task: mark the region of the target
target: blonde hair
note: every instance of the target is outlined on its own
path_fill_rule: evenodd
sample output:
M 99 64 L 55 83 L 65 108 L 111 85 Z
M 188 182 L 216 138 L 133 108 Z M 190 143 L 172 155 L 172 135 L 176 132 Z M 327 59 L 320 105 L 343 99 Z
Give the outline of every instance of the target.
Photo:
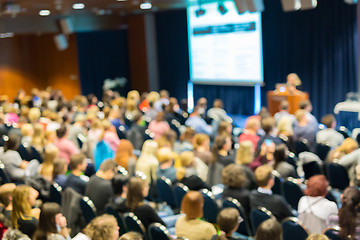
M 277 124 L 277 127 L 279 134 L 287 134 L 285 135 L 289 136 L 293 135 L 293 131 L 292 122 L 291 118 L 284 116 L 280 118 Z
M 140 95 L 138 91 L 136 90 L 133 90 L 129 91 L 127 95 L 127 99 L 130 99 L 136 101 L 136 102 L 139 101 L 140 97 Z
M 318 233 L 313 233 L 309 235 L 306 239 L 307 240 L 329 240 L 329 239 L 326 235 Z
M 103 240 L 107 240 L 112 239 L 115 237 L 116 231 L 115 231 L 118 227 L 117 221 L 115 217 L 107 214 L 105 214 L 95 218 L 85 227 L 84 232 L 90 239 Z
M 306 115 L 306 111 L 302 109 L 300 109 L 296 111 L 295 114 L 294 114 L 297 120 L 298 121 L 299 121 Z
M 351 152 L 355 149 L 359 147 L 358 142 L 351 138 L 346 138 L 339 147 L 338 147 L 334 150 L 342 153 L 347 154 Z
M 20 185 L 15 188 L 15 189 L 13 193 L 13 209 L 11 215 L 11 223 L 14 228 L 18 228 L 19 227 L 18 223 L 18 219 L 19 219 L 25 216 L 23 215 L 30 216 L 31 216 L 31 211 L 32 207 L 29 202 L 29 198 L 31 189 L 33 189 L 29 186 L 25 185 Z
M 253 161 L 254 157 L 254 147 L 252 142 L 250 141 L 244 141 L 240 142 L 238 150 L 237 149 L 235 161 L 238 164 L 245 164 L 245 165 L 249 164 Z
M 21 127 L 21 134 L 24 136 L 31 136 L 29 135 L 34 134 L 34 129 L 32 125 L 27 123 L 28 124 L 23 124 Z
M 148 102 L 150 103 L 154 103 L 160 99 L 160 97 L 159 93 L 158 93 L 154 91 L 153 91 L 149 93 L 147 97 Z
M 159 162 L 160 163 L 167 162 L 173 160 L 173 154 L 171 149 L 167 147 L 164 147 L 160 148 L 157 152 L 157 158 Z
M 196 133 L 193 139 L 193 146 L 195 150 L 200 146 L 204 144 L 206 140 L 207 141 L 211 140 L 210 139 L 209 136 L 203 133 L 198 133 L 197 135 Z
M 34 107 L 30 109 L 28 114 L 28 118 L 31 123 L 37 122 L 39 119 L 41 115 L 40 109 L 36 107 Z

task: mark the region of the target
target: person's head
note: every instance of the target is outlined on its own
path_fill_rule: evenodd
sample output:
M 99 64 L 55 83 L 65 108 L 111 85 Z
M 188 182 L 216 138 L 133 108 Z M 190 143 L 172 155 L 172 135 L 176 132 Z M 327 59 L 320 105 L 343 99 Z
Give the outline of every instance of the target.
M 311 112 L 312 110 L 312 105 L 310 101 L 308 100 L 302 100 L 304 101 L 300 101 L 299 104 L 299 108 L 306 111 Z
M 86 165 L 85 155 L 81 153 L 77 153 L 79 154 L 75 154 L 70 157 L 70 165 L 69 163 L 70 169 L 71 171 L 76 170 L 85 171 L 86 167 L 87 163 Z
M 116 218 L 113 216 L 106 214 L 94 218 L 85 228 L 84 231 L 85 235 L 89 237 L 90 239 L 103 240 L 117 240 L 119 236 L 119 229 Z
M 282 117 L 281 117 L 277 123 L 276 127 L 278 131 L 278 134 L 283 134 L 287 136 L 289 136 L 293 135 L 293 121 L 290 117 L 284 116 Z
M 21 132 L 22 136 L 32 136 L 34 134 L 34 130 L 33 125 L 32 125 L 28 123 L 24 124 L 21 127 Z
M 163 89 L 164 90 L 162 90 L 159 92 L 160 98 L 164 98 L 168 99 L 169 97 L 169 92 L 168 91 Z
M 31 216 L 31 210 L 34 205 L 37 198 L 39 194 L 35 189 L 29 186 L 25 185 L 18 185 L 13 192 L 13 208 L 11 217 L 11 221 L 12 225 L 16 228 L 18 228 L 18 219 L 23 215 Z
M 146 181 L 140 178 L 136 177 L 132 177 L 129 181 L 128 186 L 128 192 L 127 196 L 126 205 L 130 210 L 134 210 L 134 209 L 142 204 L 145 197 L 148 195 L 149 187 Z
M 281 240 L 282 238 L 282 228 L 279 222 L 275 219 L 271 218 L 261 223 L 257 229 L 255 237 L 255 240 Z
M 112 159 L 108 159 L 101 163 L 98 172 L 99 170 L 101 174 L 102 172 L 102 177 L 107 180 L 111 180 L 114 176 L 116 172 L 117 165 Z
M 215 137 L 214 142 L 211 148 L 211 152 L 213 153 L 214 157 L 216 157 L 220 150 L 230 150 L 231 148 L 231 140 L 229 136 L 223 135 L 219 135 Z
M 270 133 L 274 127 L 275 125 L 275 121 L 273 117 L 266 117 L 261 120 L 261 124 L 262 128 L 266 134 L 270 134 Z
M 307 240 L 329 240 L 329 239 L 326 235 L 318 233 L 313 233 L 309 235 L 306 239 Z
M 173 153 L 171 149 L 167 147 L 164 147 L 160 148 L 157 152 L 157 158 L 160 164 L 164 163 L 173 162 Z
M 210 145 L 210 140 L 209 136 L 203 133 L 199 133 L 195 134 L 195 135 L 193 139 L 193 146 L 196 151 L 200 146 L 203 147 L 204 147 L 208 149 Z
M 185 131 L 181 134 L 180 138 L 181 142 L 186 141 L 192 142 L 195 135 L 195 133 L 194 129 L 190 127 L 186 127 Z
M 39 108 L 35 107 L 34 107 L 30 109 L 28 114 L 28 118 L 31 123 L 37 122 L 41 115 L 41 112 Z
M 302 109 L 300 109 L 296 111 L 294 115 L 295 115 L 296 120 L 299 122 L 304 121 L 306 118 L 306 111 Z
M 67 131 L 67 129 L 65 124 L 63 124 L 56 130 L 56 134 L 59 139 L 64 137 L 66 135 Z
M 328 114 L 324 116 L 323 116 L 321 120 L 321 123 L 325 125 L 328 128 L 334 128 L 336 125 L 336 120 L 333 114 Z
M 236 188 L 245 187 L 247 183 L 247 180 L 245 172 L 242 166 L 235 164 L 229 164 L 229 165 L 222 169 L 222 180 L 223 184 L 229 187 Z
M 286 160 L 287 152 L 288 150 L 286 145 L 284 144 L 278 144 L 280 145 L 276 145 L 274 153 L 275 166 L 276 165 L 281 162 L 285 162 Z
M 146 140 L 143 145 L 142 149 L 142 153 L 151 154 L 151 155 L 155 155 L 158 147 L 158 143 L 156 141 L 152 140 Z
M 193 164 L 195 159 L 194 159 L 195 157 L 193 152 L 191 151 L 186 151 L 182 152 L 179 156 L 180 162 L 181 162 L 181 166 L 186 168 L 189 167 L 193 166 Z
M 339 211 L 338 216 L 339 214 L 339 222 L 340 230 L 339 234 L 341 238 L 347 239 L 347 236 L 352 236 L 351 239 L 356 239 L 354 238 L 355 234 L 355 229 L 357 225 L 357 214 L 360 202 L 360 192 L 358 188 L 356 187 L 347 187 L 343 192 L 341 196 L 342 206 Z
M 141 234 L 136 232 L 128 232 L 124 234 L 118 239 L 121 240 L 141 240 L 143 239 Z
M 201 193 L 197 191 L 190 191 L 185 194 L 185 195 L 181 203 L 181 211 L 186 214 L 187 219 L 194 219 L 199 218 L 203 216 L 203 211 L 204 199 Z
M 293 86 L 297 86 L 301 85 L 301 81 L 299 77 L 296 73 L 291 73 L 287 75 L 287 82 L 288 84 Z
M 218 224 L 221 230 L 225 232 L 226 235 L 229 235 L 237 229 L 240 223 L 243 219 L 241 218 L 238 210 L 234 208 L 225 208 L 219 212 L 216 223 Z
M 279 106 L 280 110 L 284 110 L 287 111 L 289 107 L 289 102 L 287 100 L 283 100 L 281 101 Z
M 274 183 L 274 178 L 272 174 L 272 172 L 273 168 L 271 166 L 267 165 L 263 165 L 256 168 L 255 173 L 255 179 L 258 186 L 263 188 L 268 186 L 272 186 Z
M 218 129 L 218 135 L 227 135 L 231 136 L 232 132 L 232 124 L 226 121 L 221 121 L 223 122 L 220 122 Z
M 4 151 L 6 152 L 8 150 L 17 150 L 20 145 L 21 139 L 19 135 L 17 134 L 10 134 L 8 137 L 7 141 L 5 141 L 4 146 Z
M 316 175 L 309 178 L 307 183 L 307 187 L 304 192 L 306 196 L 307 195 L 313 197 L 323 196 L 323 197 L 327 196 L 329 183 L 324 175 Z
M 53 179 L 55 179 L 58 175 L 65 174 L 67 172 L 68 166 L 66 163 L 66 160 L 62 158 L 57 158 L 54 160 L 53 169 Z
M 236 153 L 236 157 L 235 160 L 237 164 L 245 164 L 245 165 L 249 164 L 253 161 L 254 157 L 254 146 L 252 142 L 250 141 L 242 141 L 241 143 L 240 141 L 239 147 Z
M 61 212 L 61 208 L 59 204 L 51 202 L 47 202 L 42 205 L 37 230 L 35 233 L 35 236 L 41 232 L 44 233 L 56 233 L 58 232 L 57 228 L 57 224 L 58 224 L 60 220 L 59 218 L 63 218 L 64 217 Z M 37 239 L 36 237 L 33 238 Z
M 249 116 L 251 117 L 247 118 L 245 128 L 249 130 L 251 130 L 255 132 L 256 132 L 260 129 L 261 125 L 260 118 L 257 116 Z
M 215 99 L 213 103 L 213 107 L 216 108 L 223 108 L 223 103 L 221 99 Z
M 155 119 L 157 122 L 163 121 L 164 119 L 164 112 L 158 112 Z
M 43 150 L 45 151 L 44 156 L 44 163 L 53 164 L 55 159 L 56 159 L 57 156 L 59 151 L 57 147 L 51 145 L 47 147 Z
M 118 195 L 117 196 L 121 195 L 125 192 L 127 195 L 128 187 L 129 177 L 121 174 L 116 174 L 112 180 L 112 187 L 114 195 Z
M 338 146 L 335 150 L 342 153 L 346 154 L 350 153 L 359 147 L 358 142 L 351 138 L 346 138 L 339 147 Z
M 17 186 L 13 183 L 7 183 L 0 186 L 0 203 L 4 205 L 4 207 L 8 207 L 12 202 L 13 197 L 12 196 L 14 191 L 16 187 Z

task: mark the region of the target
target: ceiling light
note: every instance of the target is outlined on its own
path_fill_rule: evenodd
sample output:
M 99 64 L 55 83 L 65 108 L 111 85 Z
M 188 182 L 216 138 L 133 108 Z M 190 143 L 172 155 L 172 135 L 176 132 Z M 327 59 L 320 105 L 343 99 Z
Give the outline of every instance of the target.
M 85 8 L 85 4 L 83 3 L 75 3 L 74 5 L 73 3 L 73 7 L 72 5 L 73 9 L 77 10 L 84 9 Z
M 39 13 L 40 16 L 49 16 L 51 12 L 48 10 L 40 10 Z
M 152 7 L 152 6 L 151 2 L 144 2 L 140 4 L 140 9 L 147 10 L 147 9 L 151 9 Z

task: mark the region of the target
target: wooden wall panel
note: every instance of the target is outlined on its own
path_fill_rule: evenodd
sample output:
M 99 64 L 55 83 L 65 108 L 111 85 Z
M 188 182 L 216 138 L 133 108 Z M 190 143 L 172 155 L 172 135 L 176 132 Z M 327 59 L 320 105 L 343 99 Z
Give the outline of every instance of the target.
M 69 48 L 64 51 L 57 50 L 53 38 L 53 34 L 40 35 L 42 36 L 30 35 L 16 36 L 12 38 L 4 39 L 0 39 L 0 94 L 7 94 L 12 100 L 18 89 L 22 88 L 29 94 L 32 87 L 43 89 L 48 86 L 61 89 L 67 98 L 71 98 L 80 93 L 80 85 L 79 81 L 77 49 L 75 35 L 71 35 L 68 40 Z

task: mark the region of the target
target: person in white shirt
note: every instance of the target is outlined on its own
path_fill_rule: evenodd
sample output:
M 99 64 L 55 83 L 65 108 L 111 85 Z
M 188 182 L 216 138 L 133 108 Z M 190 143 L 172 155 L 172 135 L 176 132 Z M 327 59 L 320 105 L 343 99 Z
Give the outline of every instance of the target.
M 330 114 L 329 114 L 324 116 L 321 120 L 322 124 L 323 124 L 327 127 L 326 128 L 317 132 L 316 137 L 316 142 L 319 143 L 328 145 L 333 148 L 334 148 L 340 145 L 344 140 L 344 139 L 343 135 L 335 130 L 336 122 L 334 115 Z

